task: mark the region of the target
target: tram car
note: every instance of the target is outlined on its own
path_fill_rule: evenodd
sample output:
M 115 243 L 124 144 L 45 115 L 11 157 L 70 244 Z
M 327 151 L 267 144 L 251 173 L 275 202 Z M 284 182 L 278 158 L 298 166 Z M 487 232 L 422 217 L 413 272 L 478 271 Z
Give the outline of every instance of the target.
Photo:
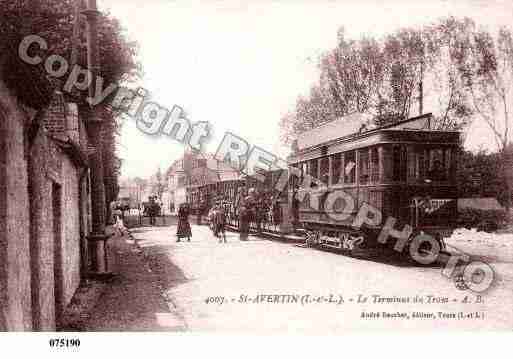
M 239 189 L 243 184 L 242 180 L 228 180 L 226 181 L 222 181 L 201 185 L 188 187 L 186 193 L 186 200 L 191 210 L 192 214 L 201 214 L 206 215 L 216 202 L 220 201 L 227 202 L 233 202 Z
M 297 175 L 291 178 L 290 195 L 297 225 L 303 228 L 311 244 L 317 246 L 336 248 L 358 256 L 377 252 L 382 253 L 396 242 L 389 238 L 386 246 L 376 241 L 388 217 L 395 219 L 394 229 L 401 231 L 407 224 L 413 229 L 408 241 L 418 234 L 429 234 L 438 241 L 441 249 L 445 248 L 443 239 L 451 234 L 456 225 L 457 211 L 457 189 L 456 176 L 458 153 L 460 146 L 460 133 L 456 131 L 440 131 L 431 129 L 431 113 L 377 128 L 359 114 L 354 114 L 306 132 L 299 136 L 294 151 L 288 159 L 289 166 L 295 168 Z M 379 211 L 383 216 L 379 225 L 364 225 L 358 228 L 353 227 L 355 217 L 364 203 Z M 330 206 L 325 206 L 325 201 L 332 192 L 341 190 L 349 196 L 336 199 Z M 312 195 L 317 193 L 320 203 L 315 206 L 311 203 Z M 305 175 L 317 178 L 312 184 L 303 180 Z M 303 200 L 297 200 L 303 194 Z M 429 251 L 429 247 L 422 250 Z
M 261 222 L 267 222 L 268 217 L 267 213 L 271 210 L 273 203 L 279 202 L 283 203 L 288 201 L 288 195 L 287 186 L 280 190 L 275 189 L 275 185 L 282 175 L 285 170 L 261 171 L 261 174 L 266 178 L 262 181 L 250 176 L 242 176 L 238 179 L 226 180 L 198 186 L 191 186 L 187 188 L 186 196 L 186 200 L 190 207 L 193 214 L 201 214 L 206 216 L 211 208 L 217 203 L 223 206 L 229 222 L 232 226 L 237 226 L 239 203 L 243 197 L 246 197 L 250 188 L 254 188 L 258 195 L 260 206 L 260 211 L 263 218 Z

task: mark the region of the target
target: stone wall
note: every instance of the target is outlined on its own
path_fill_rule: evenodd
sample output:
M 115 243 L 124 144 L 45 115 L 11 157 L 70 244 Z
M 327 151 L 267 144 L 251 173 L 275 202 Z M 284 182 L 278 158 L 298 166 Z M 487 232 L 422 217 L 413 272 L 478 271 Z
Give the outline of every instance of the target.
M 61 236 L 62 240 L 63 278 L 64 282 L 63 289 L 63 299 L 66 306 L 69 303 L 80 283 L 80 239 L 79 194 L 79 170 L 71 161 L 67 156 L 61 154 L 62 165 L 61 170 L 62 202 L 62 232 Z
M 47 331 L 55 330 L 59 314 L 70 302 L 80 283 L 82 271 L 86 236 L 90 227 L 89 198 L 84 165 L 70 149 L 70 144 L 62 130 L 61 122 L 66 121 L 66 116 L 58 110 L 62 102 L 53 102 L 56 106 L 49 109 L 42 118 L 42 125 L 30 145 L 23 128 L 31 116 L 14 98 L 0 80 L 0 309 L 0 331 L 42 330 Z M 87 148 L 87 143 L 82 142 L 80 147 Z M 84 132 L 80 137 L 86 139 Z
M 54 246 L 52 195 L 51 181 L 47 176 L 48 162 L 47 157 L 49 140 L 44 131 L 40 131 L 32 147 L 31 152 L 29 170 L 31 174 L 29 178 L 31 205 L 31 247 L 32 299 L 34 330 L 53 330 L 55 326 L 54 271 Z
M 0 309 L 0 330 L 20 331 L 32 329 L 31 310 L 29 242 L 29 198 L 27 188 L 27 163 L 24 145 L 24 135 L 23 130 L 26 119 L 26 115 L 4 84 L 0 80 Z

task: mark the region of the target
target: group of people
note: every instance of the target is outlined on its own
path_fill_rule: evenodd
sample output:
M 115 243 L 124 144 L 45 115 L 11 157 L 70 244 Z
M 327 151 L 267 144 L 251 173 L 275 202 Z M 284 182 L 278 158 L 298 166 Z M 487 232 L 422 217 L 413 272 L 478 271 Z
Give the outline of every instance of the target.
M 210 227 L 215 236 L 219 238 L 219 242 L 225 241 L 226 244 L 226 235 L 225 231 L 226 223 L 226 214 L 223 207 L 220 203 L 216 203 L 209 211 L 208 218 L 210 222 Z M 177 235 L 177 243 L 186 238 L 189 243 L 190 242 L 192 235 L 191 227 L 189 221 L 189 217 L 191 212 L 187 202 L 179 206 L 178 214 Z
M 192 235 L 191 227 L 189 221 L 190 209 L 188 204 L 184 203 L 179 206 L 178 213 L 177 237 L 177 242 L 179 242 L 183 239 L 187 238 L 187 241 L 190 242 Z
M 220 243 L 224 241 L 226 244 L 226 229 L 227 217 L 226 212 L 221 202 L 219 200 L 211 209 L 208 214 L 208 219 L 210 223 L 210 227 L 215 237 L 218 237 Z
M 161 215 L 161 206 L 157 201 L 157 196 L 150 196 L 148 202 L 144 203 L 143 204 L 144 210 L 144 214 L 149 217 L 150 225 L 156 225 L 156 217 Z
M 271 218 L 271 220 L 276 225 L 281 222 L 281 208 L 276 198 L 264 198 L 265 196 L 258 194 L 254 188 L 250 188 L 246 194 L 242 187 L 235 198 L 235 203 L 230 203 L 231 210 L 227 206 L 225 202 L 218 198 L 215 203 L 209 211 L 207 217 L 209 221 L 211 229 L 214 235 L 219 238 L 219 242 L 226 242 L 226 228 L 228 216 L 235 216 L 238 220 L 238 224 L 240 236 L 240 240 L 244 241 L 248 240 L 251 224 L 254 223 L 258 232 L 262 232 L 262 224 L 268 214 Z M 189 221 L 189 217 L 191 210 L 188 204 L 181 204 L 178 213 L 177 238 L 178 243 L 186 237 L 189 242 L 192 235 Z M 198 225 L 202 221 L 198 219 Z M 198 216 L 202 216 L 201 212 Z

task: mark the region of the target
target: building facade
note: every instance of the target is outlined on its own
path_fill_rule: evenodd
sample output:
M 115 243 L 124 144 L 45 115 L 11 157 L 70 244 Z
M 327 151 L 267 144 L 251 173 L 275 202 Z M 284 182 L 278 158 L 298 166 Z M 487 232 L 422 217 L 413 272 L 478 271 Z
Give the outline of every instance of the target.
M 167 189 L 165 195 L 166 201 L 164 201 L 164 205 L 169 209 L 169 213 L 176 215 L 178 211 L 179 205 L 185 202 L 186 198 L 186 186 L 187 178 L 185 170 L 184 162 L 184 158 L 174 161 L 167 171 L 165 175 L 167 184 Z
M 62 93 L 55 93 L 49 106 L 38 111 L 23 105 L 0 78 L 0 308 L 0 331 L 53 331 L 58 327 L 65 309 L 70 302 L 88 266 L 86 237 L 91 230 L 88 158 L 88 140 L 84 125 L 78 118 L 76 106 L 65 101 Z
M 186 202 L 186 197 L 187 189 L 193 187 L 197 187 L 221 181 L 239 179 L 239 173 L 224 162 L 218 161 L 212 154 L 206 153 L 198 153 L 187 151 L 183 157 L 176 161 L 171 165 L 166 173 L 167 181 L 167 190 L 168 206 L 174 210 L 173 214 L 177 213 L 179 205 Z

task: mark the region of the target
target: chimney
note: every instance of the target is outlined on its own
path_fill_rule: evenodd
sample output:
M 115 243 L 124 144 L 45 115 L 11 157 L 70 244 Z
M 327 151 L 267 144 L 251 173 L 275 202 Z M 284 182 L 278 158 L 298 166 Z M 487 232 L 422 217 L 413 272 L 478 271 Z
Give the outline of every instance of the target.
M 63 94 L 59 91 L 56 91 L 53 96 L 43 121 L 44 126 L 50 136 L 64 141 L 67 139 L 66 127 L 67 127 L 66 111 L 66 107 Z
M 67 137 L 74 143 L 78 145 L 80 144 L 80 129 L 79 124 L 78 107 L 76 103 L 66 103 L 66 123 L 67 121 L 66 131 Z

